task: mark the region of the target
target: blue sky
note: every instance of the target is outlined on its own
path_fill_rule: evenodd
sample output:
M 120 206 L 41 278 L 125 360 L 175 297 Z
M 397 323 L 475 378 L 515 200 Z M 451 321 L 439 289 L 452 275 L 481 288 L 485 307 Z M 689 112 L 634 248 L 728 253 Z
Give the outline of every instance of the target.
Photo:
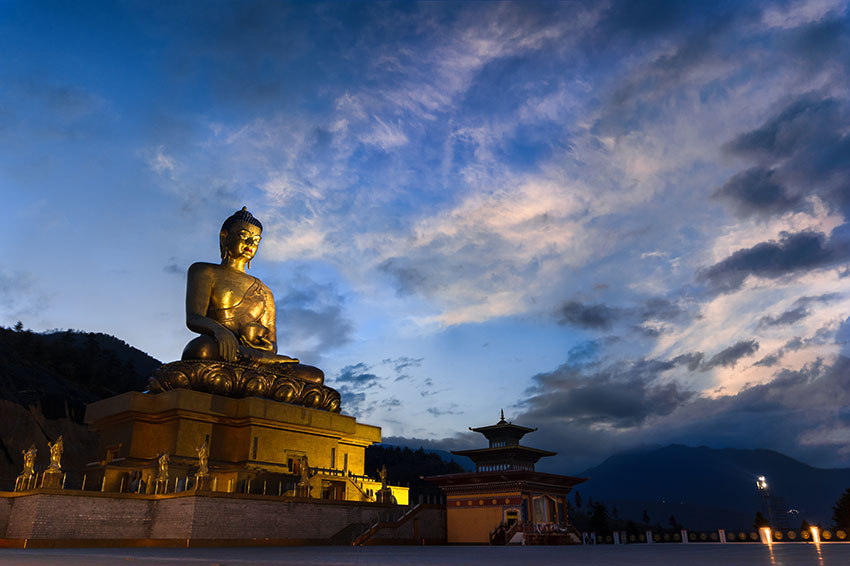
M 850 19 L 846 0 L 784 2 L 287 3 L 283 2 L 2 2 L 0 8 L 0 188 L 6 205 L 0 249 L 0 324 L 108 332 L 164 361 L 176 360 L 192 335 L 184 326 L 185 269 L 194 261 L 217 261 L 217 232 L 224 218 L 245 204 L 266 226 L 253 270 L 276 294 L 280 351 L 325 369 L 329 384 L 343 391 L 345 412 L 382 427 L 387 440 L 449 449 L 478 445 L 466 427 L 494 423 L 501 407 L 513 421 L 540 428 L 527 442 L 560 453 L 542 468 L 574 473 L 620 450 L 668 442 L 777 449 L 820 466 L 850 466 L 850 292 Z

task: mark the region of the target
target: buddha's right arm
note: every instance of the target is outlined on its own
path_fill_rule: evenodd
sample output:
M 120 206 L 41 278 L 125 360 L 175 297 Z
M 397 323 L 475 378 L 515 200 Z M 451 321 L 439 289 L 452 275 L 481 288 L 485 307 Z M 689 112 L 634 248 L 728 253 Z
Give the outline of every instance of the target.
M 212 291 L 213 278 L 208 265 L 196 263 L 189 268 L 187 279 L 186 310 L 186 324 L 189 329 L 198 333 L 214 337 L 219 344 L 219 353 L 225 361 L 235 361 L 238 349 L 238 343 L 234 333 L 216 321 L 206 316 Z

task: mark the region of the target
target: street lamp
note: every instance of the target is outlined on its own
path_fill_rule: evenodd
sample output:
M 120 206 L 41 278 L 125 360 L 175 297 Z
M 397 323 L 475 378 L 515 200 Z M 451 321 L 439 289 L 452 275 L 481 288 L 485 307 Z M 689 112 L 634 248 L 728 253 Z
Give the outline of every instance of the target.
M 756 483 L 760 495 L 763 499 L 763 509 L 766 505 L 768 514 L 768 518 L 770 526 L 772 529 L 773 523 L 772 511 L 769 498 L 770 494 L 766 480 L 765 476 L 759 476 Z

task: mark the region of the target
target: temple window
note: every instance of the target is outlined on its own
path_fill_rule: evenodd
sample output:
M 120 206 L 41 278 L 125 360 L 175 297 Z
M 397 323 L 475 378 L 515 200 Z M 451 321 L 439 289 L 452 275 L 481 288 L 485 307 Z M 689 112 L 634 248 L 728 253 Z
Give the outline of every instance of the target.
M 111 446 L 107 448 L 106 457 L 106 461 L 107 463 L 119 458 L 120 452 L 121 444 L 116 444 L 118 445 Z

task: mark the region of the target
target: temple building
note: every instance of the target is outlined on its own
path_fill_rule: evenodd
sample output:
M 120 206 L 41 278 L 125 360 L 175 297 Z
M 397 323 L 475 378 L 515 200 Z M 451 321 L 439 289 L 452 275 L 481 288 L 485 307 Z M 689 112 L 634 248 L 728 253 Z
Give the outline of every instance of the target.
M 427 477 L 428 480 L 438 485 L 446 495 L 447 542 L 458 544 L 505 544 L 512 543 L 535 544 L 567 544 L 580 543 L 579 535 L 570 524 L 566 511 L 566 499 L 573 487 L 586 479 L 535 471 L 535 464 L 543 457 L 554 456 L 556 453 L 519 444 L 523 436 L 536 430 L 514 424 L 505 420 L 503 411 L 499 422 L 493 425 L 469 429 L 485 436 L 489 442 L 488 448 L 454 451 L 456 455 L 469 457 L 475 464 L 475 471 L 463 473 Z

